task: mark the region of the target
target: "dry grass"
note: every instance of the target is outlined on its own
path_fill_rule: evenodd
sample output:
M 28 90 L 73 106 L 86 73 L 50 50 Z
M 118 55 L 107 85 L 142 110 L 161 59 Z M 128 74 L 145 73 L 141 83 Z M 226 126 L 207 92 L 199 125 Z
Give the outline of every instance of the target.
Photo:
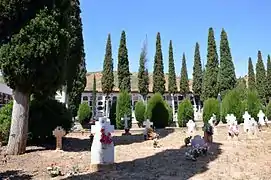
M 211 150 L 213 154 L 206 157 L 201 157 L 195 162 L 189 161 L 184 158 L 184 153 L 187 149 L 183 147 L 183 140 L 185 136 L 184 130 L 180 129 L 170 129 L 161 131 L 160 148 L 156 149 L 152 148 L 152 141 L 143 141 L 143 137 L 137 134 L 140 132 L 132 132 L 132 137 L 126 137 L 120 136 L 121 132 L 116 132 L 115 143 L 116 141 L 115 152 L 115 170 L 106 172 L 90 172 L 90 156 L 88 139 L 88 135 L 70 134 L 65 141 L 64 152 L 57 152 L 53 150 L 43 150 L 37 151 L 30 147 L 31 151 L 23 155 L 16 157 L 10 156 L 8 160 L 7 164 L 0 166 L 0 179 L 9 176 L 14 175 L 13 179 L 50 179 L 46 171 L 46 167 L 55 162 L 60 166 L 63 173 L 67 174 L 74 166 L 78 167 L 80 171 L 80 175 L 73 177 L 68 177 L 64 176 L 56 179 L 89 179 L 93 180 L 98 179 L 138 180 L 142 179 L 146 180 L 150 179 L 157 180 L 181 180 L 185 179 L 204 180 L 213 179 L 211 180 L 222 179 L 258 180 L 270 179 L 271 167 L 271 129 L 266 129 L 257 136 L 251 136 L 247 137 L 244 133 L 241 133 L 239 142 L 237 139 L 231 140 L 227 140 L 227 131 L 225 127 L 219 127 L 218 132 L 214 137 L 214 145 Z M 203 134 L 200 130 L 197 134 Z

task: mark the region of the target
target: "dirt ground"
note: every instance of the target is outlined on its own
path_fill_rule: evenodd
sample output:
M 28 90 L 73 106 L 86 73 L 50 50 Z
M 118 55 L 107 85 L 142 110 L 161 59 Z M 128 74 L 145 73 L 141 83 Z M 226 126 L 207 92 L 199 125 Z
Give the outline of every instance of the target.
M 184 129 L 168 129 L 159 131 L 161 137 L 159 141 L 160 148 L 154 149 L 152 145 L 153 141 L 143 141 L 143 138 L 139 131 L 135 132 L 132 131 L 132 136 L 121 136 L 121 132 L 114 132 L 115 152 L 115 159 L 116 163 L 113 171 L 91 172 L 90 167 L 90 151 L 88 134 L 68 134 L 64 141 L 64 151 L 60 152 L 58 151 L 45 149 L 41 147 L 28 147 L 28 152 L 20 156 L 9 156 L 6 163 L 0 161 L 0 179 L 30 179 L 45 180 L 50 179 L 46 168 L 55 162 L 60 168 L 64 175 L 54 179 L 76 180 L 79 179 L 96 180 L 94 179 L 109 180 L 183 180 L 189 179 L 194 180 L 219 180 L 217 179 L 226 180 L 234 179 L 243 180 L 259 180 L 270 179 L 271 169 L 271 128 L 267 128 L 256 136 L 247 136 L 245 133 L 241 132 L 239 139 L 228 140 L 226 127 L 218 127 L 217 132 L 214 136 L 214 144 L 211 150 L 212 153 L 206 157 L 200 157 L 196 162 L 190 161 L 185 159 L 184 154 L 187 149 L 183 147 L 186 134 Z M 79 174 L 75 176 L 68 176 L 69 172 L 75 171 L 72 169 L 79 169 Z M 202 130 L 195 133 L 202 135 Z

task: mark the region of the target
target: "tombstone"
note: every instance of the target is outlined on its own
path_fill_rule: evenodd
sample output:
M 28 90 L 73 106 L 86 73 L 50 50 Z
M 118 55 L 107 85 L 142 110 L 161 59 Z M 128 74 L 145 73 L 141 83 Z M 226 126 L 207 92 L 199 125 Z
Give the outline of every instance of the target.
M 132 134 L 128 131 L 130 130 L 129 127 L 128 122 L 130 119 L 125 113 L 124 118 L 121 118 L 122 121 L 124 121 L 124 128 L 125 132 L 121 134 L 124 135 L 130 135 Z
M 148 118 L 147 120 L 143 122 L 144 127 L 145 125 L 144 132 L 143 133 L 145 141 L 147 138 L 148 140 L 148 131 L 151 127 L 153 124 L 153 122 L 150 122 Z
M 189 120 L 186 125 L 188 129 L 187 128 L 187 133 L 188 135 L 192 135 L 195 131 L 196 124 L 195 123 L 193 120 Z
M 200 135 L 196 135 L 196 137 L 195 135 L 193 139 L 191 139 L 191 146 L 194 147 L 201 147 L 205 145 L 205 141 Z
M 114 145 L 113 141 L 110 143 L 101 143 L 102 133 L 110 139 L 111 139 L 111 134 L 114 130 L 114 126 L 110 124 L 107 120 L 107 117 L 100 117 L 98 121 L 96 121 L 95 125 L 92 125 L 91 128 L 91 133 L 95 135 L 94 136 L 91 148 L 91 163 L 94 168 L 97 168 L 97 170 L 104 165 L 112 165 L 114 162 Z
M 230 136 L 227 136 L 233 138 L 234 136 L 238 137 L 239 133 L 238 124 L 236 118 L 233 114 L 228 115 L 226 116 L 228 127 L 228 135 Z
M 58 126 L 58 128 L 57 126 L 53 132 L 53 134 L 56 138 L 56 150 L 62 150 L 62 137 L 66 135 L 66 133 L 64 129 L 60 126 Z
M 250 128 L 251 119 L 250 121 L 251 117 L 250 115 L 246 110 L 245 113 L 243 116 L 244 122 L 243 126 L 244 130 L 244 132 L 249 132 Z
M 252 135 L 256 135 L 258 130 L 258 124 L 254 118 L 251 118 L 250 127 L 250 129 L 249 130 Z
M 216 122 L 216 116 L 214 113 L 208 122 L 212 127 L 213 129 L 213 133 L 216 134 L 217 134 L 217 130 L 214 123 Z
M 257 116 L 259 119 L 258 121 L 260 126 L 264 126 L 266 124 L 265 119 L 264 120 L 265 115 L 262 110 L 260 110 Z

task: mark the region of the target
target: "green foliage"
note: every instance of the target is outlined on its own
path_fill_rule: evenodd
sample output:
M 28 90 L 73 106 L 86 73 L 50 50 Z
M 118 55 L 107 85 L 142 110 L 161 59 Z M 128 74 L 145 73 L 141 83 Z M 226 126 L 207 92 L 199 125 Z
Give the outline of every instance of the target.
M 135 106 L 135 115 L 136 119 L 138 122 L 140 126 L 142 126 L 145 119 L 146 106 L 144 102 L 142 101 L 138 101 Z
M 262 103 L 265 104 L 266 102 L 266 98 L 265 100 L 266 94 L 266 73 L 264 65 L 262 58 L 261 51 L 258 51 L 258 59 L 256 65 L 256 87 L 259 97 L 260 98 Z
M 268 120 L 271 119 L 271 100 L 266 107 L 266 109 L 265 113 L 266 117 Z
M 146 42 L 145 42 L 140 55 L 139 67 L 138 74 L 138 89 L 139 93 L 143 96 L 144 100 L 146 100 L 146 96 L 148 95 L 149 89 L 149 78 L 148 71 L 146 66 L 147 60 L 147 51 Z
M 90 118 L 92 114 L 91 109 L 88 104 L 87 102 L 83 102 L 83 103 L 79 105 L 78 114 L 78 119 L 81 124 L 84 124 L 90 121 Z
M 209 28 L 208 42 L 207 57 L 207 62 L 204 77 L 204 83 L 203 93 L 202 97 L 205 99 L 212 98 L 216 98 L 218 94 L 218 75 L 219 69 L 218 65 L 219 65 L 215 39 L 214 34 L 213 28 Z
M 236 88 L 235 88 L 239 93 L 241 97 L 242 101 L 246 99 L 247 97 L 247 92 L 248 88 L 247 90 L 246 80 L 244 78 L 241 78 L 237 79 L 237 81 Z
M 169 71 L 168 78 L 168 92 L 171 94 L 175 94 L 177 92 L 176 77 L 175 68 L 173 52 L 172 42 L 170 39 L 169 48 L 169 66 L 168 73 Z
M 234 88 L 236 84 L 236 79 L 235 70 L 234 66 L 230 49 L 228 39 L 227 34 L 223 28 L 221 33 L 220 48 L 220 61 L 219 86 L 219 90 L 221 94 L 225 94 L 228 90 L 230 90 Z
M 168 105 L 167 101 L 164 101 L 166 109 L 167 109 L 169 117 L 168 118 L 168 126 L 170 126 L 173 122 L 173 110 L 169 104 Z
M 130 75 L 129 66 L 128 51 L 126 45 L 126 36 L 125 31 L 122 31 L 121 36 L 118 52 L 118 86 L 120 90 L 127 90 L 129 93 L 131 90 Z
M 180 84 L 180 93 L 184 95 L 186 95 L 189 91 L 188 75 L 187 73 L 186 60 L 185 55 L 183 52 L 182 63 L 181 71 Z
M 113 101 L 111 107 L 110 106 L 109 118 L 112 126 L 113 124 L 116 128 L 116 110 L 117 102 L 115 101 Z
M 162 96 L 160 93 L 156 93 L 149 99 L 147 107 L 147 112 L 146 114 L 148 119 L 153 122 L 154 127 L 159 128 L 165 128 L 168 124 L 169 116 L 169 112 L 166 106 Z
M 178 109 L 178 123 L 180 127 L 185 127 L 187 122 L 191 119 L 192 121 L 194 118 L 194 113 L 193 106 L 190 101 L 189 99 L 186 99 L 184 100 L 179 104 Z
M 10 101 L 10 102 L 2 107 L 1 106 L 0 113 L 0 144 L 2 141 L 2 144 L 6 144 L 8 141 L 10 129 L 12 113 L 13 105 L 13 101 Z
M 227 123 L 226 122 L 225 118 L 227 114 L 233 114 L 235 115 L 237 120 L 239 124 L 244 122 L 242 117 L 245 111 L 244 106 L 242 102 L 242 96 L 241 91 L 237 89 L 233 89 L 233 90 L 228 91 L 224 98 L 222 102 L 222 112 L 223 120 L 222 118 L 223 123 Z
M 257 91 L 253 90 L 249 90 L 247 94 L 247 99 L 242 103 L 244 103 L 245 111 L 246 109 L 251 116 L 252 117 L 256 120 L 258 119 L 257 115 L 259 112 L 259 110 L 263 110 L 264 112 L 264 106 L 263 106 L 259 97 Z
M 109 33 L 107 41 L 106 48 L 105 56 L 103 64 L 102 79 L 101 78 L 102 89 L 103 93 L 107 94 L 107 95 L 111 93 L 113 89 L 114 85 L 114 80 L 113 67 L 113 63 L 112 52 L 111 37 Z
M 130 94 L 126 91 L 122 91 L 119 95 L 118 99 L 117 99 L 116 116 L 116 125 L 117 129 L 124 129 L 124 121 L 121 120 L 121 118 L 123 118 L 125 114 L 129 117 L 131 118 L 132 114 L 131 103 L 131 98 Z M 128 125 L 130 129 L 131 127 L 131 121 L 129 121 Z
M 31 140 L 38 143 L 42 143 L 45 140 L 50 139 L 54 139 L 52 132 L 57 126 L 61 126 L 63 128 L 68 132 L 70 129 L 72 125 L 72 116 L 70 112 L 65 106 L 65 105 L 53 99 L 49 99 L 42 101 L 38 100 L 34 100 L 31 102 L 29 116 L 29 128 L 30 136 Z
M 200 48 L 198 43 L 196 43 L 194 57 L 193 75 L 193 82 L 192 89 L 195 96 L 200 96 L 202 92 L 202 86 L 203 76 L 201 60 L 200 53 Z
M 96 115 L 96 78 L 94 73 L 93 82 L 92 97 L 92 117 L 95 117 Z
M 257 89 L 256 88 L 256 83 L 254 70 L 252 61 L 251 57 L 249 57 L 248 64 L 248 89 L 253 90 Z
M 266 87 L 267 85 L 266 90 L 266 98 L 269 102 L 270 101 L 271 95 L 271 60 L 270 55 L 268 55 L 267 62 L 267 76 L 266 83 L 267 83 Z
M 159 31 L 157 34 L 156 41 L 156 49 L 154 61 L 153 80 L 153 92 L 155 93 L 159 93 L 163 95 L 165 91 L 165 78 L 164 74 L 163 59 L 161 44 L 161 39 Z
M 218 100 L 214 98 L 210 98 L 204 101 L 203 112 L 203 120 L 206 124 L 209 121 L 213 114 L 215 114 L 217 119 L 219 119 L 220 115 L 220 106 Z

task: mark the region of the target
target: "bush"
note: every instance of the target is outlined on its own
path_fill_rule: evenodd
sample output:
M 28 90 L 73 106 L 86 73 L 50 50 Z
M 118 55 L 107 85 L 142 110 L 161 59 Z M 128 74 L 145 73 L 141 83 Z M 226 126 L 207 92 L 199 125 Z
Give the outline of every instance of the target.
M 142 101 L 138 101 L 135 106 L 135 115 L 136 119 L 138 122 L 139 126 L 142 126 L 145 119 L 146 106 L 144 102 Z
M 178 123 L 180 127 L 185 127 L 187 122 L 191 119 L 193 120 L 194 118 L 194 114 L 193 105 L 192 105 L 190 100 L 188 99 L 183 100 L 179 105 L 178 108 Z
M 257 91 L 253 91 L 249 90 L 247 94 L 247 100 L 244 101 L 244 109 L 248 111 L 248 112 L 251 116 L 252 117 L 256 120 L 258 120 L 257 114 L 258 114 L 260 110 L 264 110 L 262 111 L 265 112 L 265 109 L 261 102 L 260 97 L 259 99 Z
M 209 121 L 213 114 L 215 114 L 217 119 L 219 119 L 220 113 L 219 103 L 217 99 L 213 98 L 210 98 L 205 101 L 204 100 L 203 113 L 203 119 L 204 123 L 207 123 Z
M 3 145 L 7 144 L 9 136 L 11 122 L 12 112 L 13 105 L 13 101 L 10 101 L 9 103 L 3 106 L 0 110 L 0 143 L 1 141 Z
M 239 124 L 244 122 L 242 117 L 244 113 L 244 105 L 242 102 L 242 95 L 239 90 L 235 89 L 232 90 L 227 92 L 227 93 L 224 98 L 222 102 L 222 112 L 223 120 L 222 118 L 223 123 L 226 123 L 226 119 L 224 118 L 228 115 L 226 114 L 234 114 L 236 117 Z
M 88 123 L 90 120 L 91 115 L 92 117 L 92 112 L 90 107 L 89 107 L 88 103 L 85 102 L 79 105 L 78 114 L 78 119 L 79 121 L 82 125 Z
M 266 109 L 265 114 L 267 119 L 270 120 L 271 120 L 271 101 L 270 101 L 267 106 Z
M 117 102 L 115 101 L 113 101 L 111 106 L 110 107 L 109 117 L 111 125 L 115 125 L 113 126 L 116 127 L 116 108 Z
M 169 116 L 168 121 L 168 126 L 170 126 L 173 122 L 173 110 L 170 105 L 169 105 L 167 101 L 164 101 L 166 107 L 168 111 Z
M 117 129 L 124 129 L 124 121 L 121 120 L 121 118 L 123 118 L 125 114 L 129 117 L 131 118 L 132 116 L 131 102 L 131 98 L 130 94 L 126 91 L 124 91 L 120 93 L 118 99 L 117 99 L 116 116 L 116 125 Z M 128 123 L 129 128 L 131 128 L 132 122 L 131 124 L 131 120 Z
M 66 108 L 64 104 L 57 101 L 58 100 L 50 99 L 46 99 L 48 100 L 41 101 L 37 100 L 33 100 L 30 105 L 29 118 L 29 131 L 31 140 L 34 142 L 42 143 L 43 142 L 54 139 L 52 132 L 57 126 L 60 126 L 67 131 L 69 131 L 72 125 L 72 115 L 70 111 Z
M 146 114 L 148 119 L 153 122 L 154 127 L 159 128 L 165 128 L 168 124 L 169 116 L 169 112 L 166 106 L 162 96 L 160 93 L 156 93 L 149 99 L 147 108 L 147 112 Z

